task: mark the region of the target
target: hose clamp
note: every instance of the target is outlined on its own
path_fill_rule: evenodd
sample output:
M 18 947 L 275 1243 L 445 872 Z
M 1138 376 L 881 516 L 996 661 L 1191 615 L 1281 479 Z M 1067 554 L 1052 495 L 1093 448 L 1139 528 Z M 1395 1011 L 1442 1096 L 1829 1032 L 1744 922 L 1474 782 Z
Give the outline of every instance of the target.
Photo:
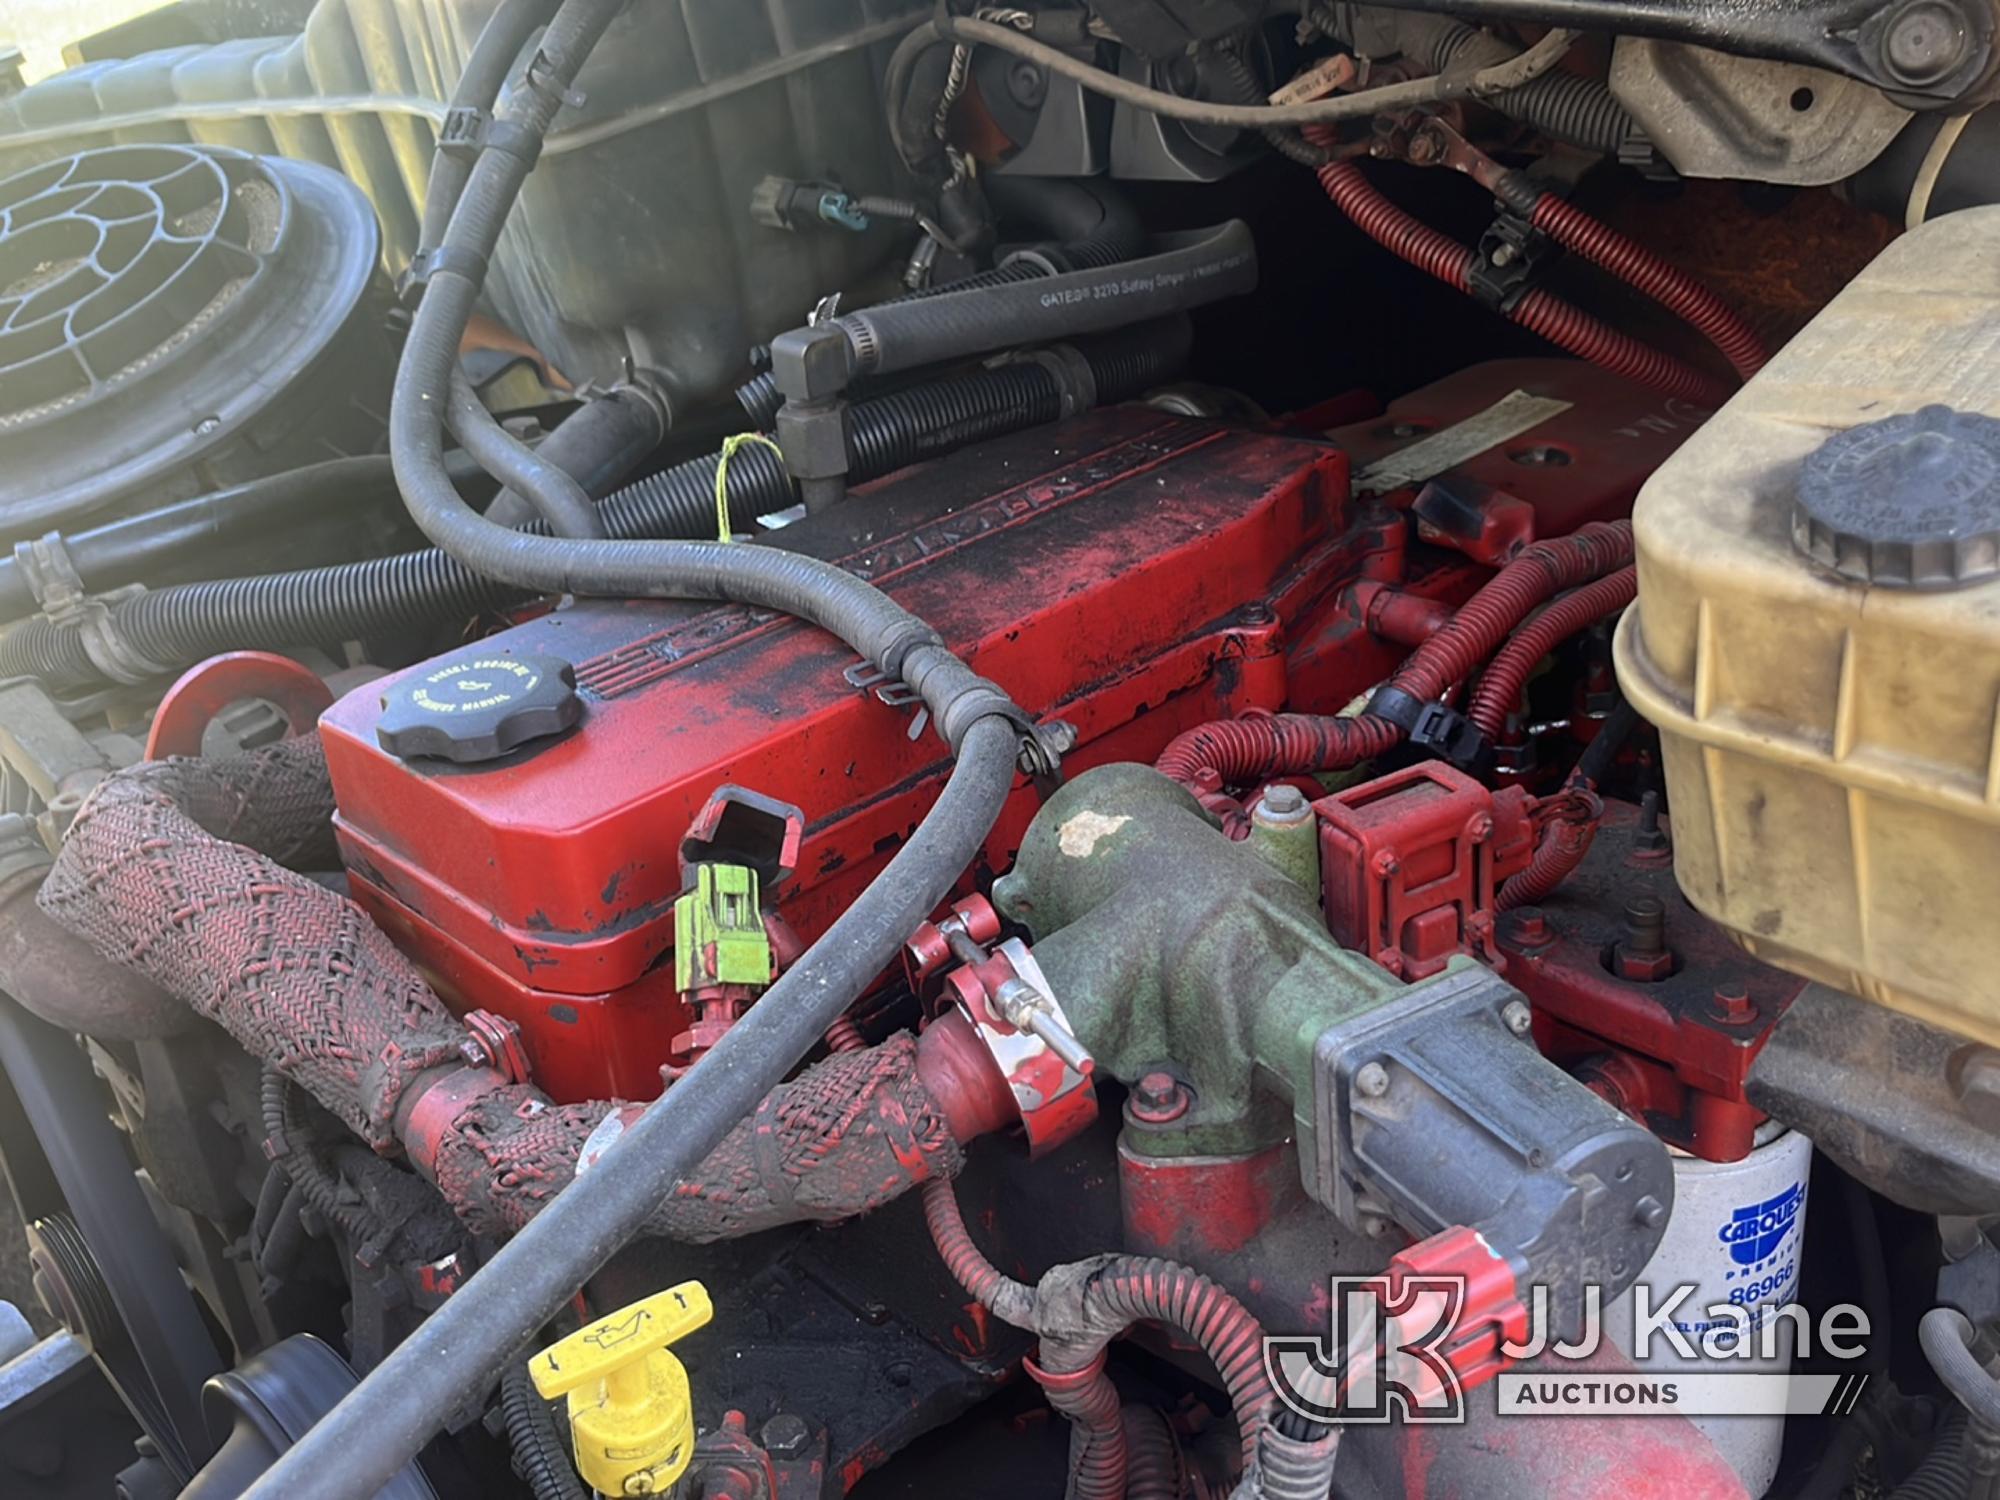
M 136 584 L 82 601 L 74 617 L 85 652 L 99 672 L 108 680 L 127 686 L 147 682 L 173 671 L 172 664 L 160 662 L 146 655 L 124 632 L 119 619 L 119 607 L 144 593 L 144 586 Z
M 60 532 L 52 530 L 40 538 L 17 543 L 14 549 L 15 560 L 40 609 L 53 620 L 67 619 L 86 597 L 85 587 Z
M 1098 391 L 1094 371 L 1087 357 L 1072 344 L 1059 344 L 1019 352 L 1002 363 L 1034 364 L 1047 370 L 1055 382 L 1061 399 L 1061 417 L 1069 418 L 1094 409 L 1098 402 Z

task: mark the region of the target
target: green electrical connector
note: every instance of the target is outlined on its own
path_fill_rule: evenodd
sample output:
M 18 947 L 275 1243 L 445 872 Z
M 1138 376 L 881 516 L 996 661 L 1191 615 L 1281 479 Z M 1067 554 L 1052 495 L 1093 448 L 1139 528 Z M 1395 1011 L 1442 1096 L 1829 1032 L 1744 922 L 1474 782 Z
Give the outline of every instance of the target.
M 675 906 L 675 955 L 676 987 L 683 992 L 714 985 L 766 986 L 771 982 L 774 962 L 759 903 L 759 880 L 752 868 L 726 863 L 706 863 L 696 866 L 696 885 L 677 899 Z

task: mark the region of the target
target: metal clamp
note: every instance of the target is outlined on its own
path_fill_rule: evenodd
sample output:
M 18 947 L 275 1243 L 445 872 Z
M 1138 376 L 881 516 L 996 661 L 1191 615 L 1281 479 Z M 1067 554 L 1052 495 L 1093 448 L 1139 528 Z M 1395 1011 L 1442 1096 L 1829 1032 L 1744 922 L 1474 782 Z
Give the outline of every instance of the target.
M 1091 1080 L 1095 1060 L 1074 1034 L 1068 1018 L 1028 946 L 1018 939 L 1007 939 L 975 962 L 967 962 L 946 977 L 946 986 L 974 1028 L 1013 1094 L 1032 1153 L 1037 1155 L 1073 1137 L 1096 1119 L 1097 1103 Z

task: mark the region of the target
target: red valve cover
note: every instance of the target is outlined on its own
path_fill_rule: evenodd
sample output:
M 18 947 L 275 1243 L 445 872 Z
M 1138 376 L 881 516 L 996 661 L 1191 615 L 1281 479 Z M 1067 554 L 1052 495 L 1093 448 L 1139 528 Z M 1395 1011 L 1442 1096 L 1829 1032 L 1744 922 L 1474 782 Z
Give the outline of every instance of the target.
M 553 655 L 574 664 L 585 711 L 575 730 L 484 765 L 396 760 L 376 744 L 383 681 L 344 698 L 322 720 L 353 893 L 455 1003 L 516 1020 L 538 1082 L 559 1099 L 652 1096 L 686 1022 L 669 960 L 682 835 L 716 788 L 729 782 L 801 808 L 807 824 L 796 875 L 776 893 L 785 918 L 805 940 L 815 938 L 873 877 L 930 806 L 949 764 L 937 735 L 842 677 L 855 657 L 821 630 L 750 609 L 633 601 L 579 603 L 494 634 L 481 649 Z M 1073 723 L 1080 739 L 1067 768 L 1154 757 L 1176 733 L 1211 718 L 1290 705 L 1335 709 L 1383 679 L 1404 650 L 1370 636 L 1348 604 L 1347 586 L 1364 577 L 1456 603 L 1487 574 L 1459 553 L 1405 547 L 1406 525 L 1389 505 L 1349 502 L 1347 453 L 1322 441 L 1245 432 L 1129 406 L 997 442 L 860 490 L 843 506 L 780 532 L 773 542 L 836 561 L 887 590 L 1032 713 Z M 1520 467 L 1517 490 L 1560 529 L 1625 511 L 1640 479 L 1683 435 L 1646 419 L 1658 398 L 1571 361 L 1536 359 L 1471 370 L 1390 408 L 1422 412 L 1401 429 L 1380 420 L 1340 431 L 1341 445 L 1370 458 L 1479 413 L 1517 387 L 1574 403 L 1533 436 L 1575 452 L 1574 464 Z M 986 845 L 986 870 L 1003 871 L 1038 803 L 1022 783 Z M 1480 450 L 1463 468 L 1475 478 L 1508 459 Z
M 801 807 L 808 823 L 798 872 L 779 894 L 787 920 L 810 940 L 872 879 L 931 803 L 948 765 L 942 742 L 928 729 L 912 738 L 916 707 L 890 707 L 842 678 L 855 655 L 825 632 L 756 610 L 656 602 L 584 602 L 497 633 L 482 649 L 550 654 L 573 663 L 586 712 L 577 729 L 483 766 L 397 760 L 376 745 L 382 682 L 330 709 L 322 723 L 354 894 L 459 1005 L 484 1007 L 518 1021 L 537 1077 L 556 1097 L 654 1095 L 673 1034 L 685 1028 L 668 955 L 682 834 L 718 784 L 734 783 Z M 1346 458 L 1323 443 L 1236 432 L 1136 408 L 1112 411 L 899 477 L 780 534 L 778 543 L 838 560 L 929 621 L 962 656 L 1032 712 L 1070 721 L 1080 734 L 1071 766 L 1153 756 L 1175 732 L 1207 718 L 1282 702 L 1286 681 L 1277 620 L 1287 577 L 1349 573 L 1326 555 L 1373 539 L 1343 537 Z M 1004 869 L 1037 801 L 1024 783 L 988 844 L 988 864 Z

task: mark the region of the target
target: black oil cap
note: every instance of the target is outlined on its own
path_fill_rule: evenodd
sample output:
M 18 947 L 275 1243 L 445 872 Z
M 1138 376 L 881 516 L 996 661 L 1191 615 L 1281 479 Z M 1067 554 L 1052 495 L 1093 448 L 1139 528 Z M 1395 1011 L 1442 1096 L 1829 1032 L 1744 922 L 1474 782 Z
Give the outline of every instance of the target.
M 560 733 L 576 724 L 583 714 L 571 664 L 556 657 L 484 652 L 475 647 L 404 678 L 385 698 L 377 730 L 380 746 L 398 758 L 433 757 L 463 764 L 496 759 L 536 739 Z
M 1800 476 L 1793 519 L 1794 542 L 1807 556 L 1845 577 L 1876 586 L 1917 589 L 1950 589 L 2000 576 L 2000 420 L 1938 404 L 1836 433 L 1806 460 Z

